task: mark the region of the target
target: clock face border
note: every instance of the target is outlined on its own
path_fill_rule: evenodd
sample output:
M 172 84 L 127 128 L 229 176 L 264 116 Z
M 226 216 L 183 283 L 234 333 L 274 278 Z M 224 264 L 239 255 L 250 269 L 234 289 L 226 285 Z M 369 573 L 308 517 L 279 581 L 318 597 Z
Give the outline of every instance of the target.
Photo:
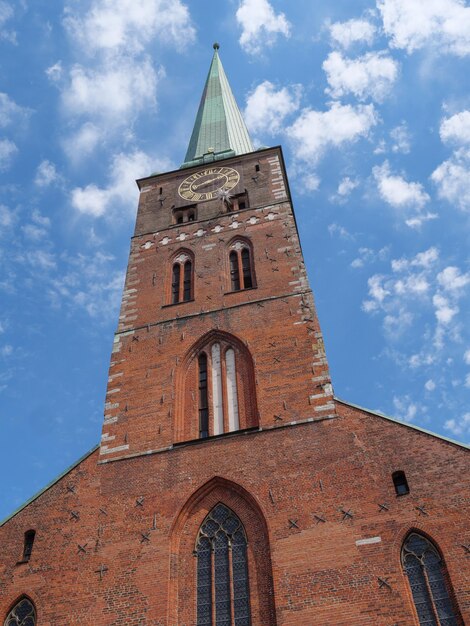
M 233 168 L 221 166 L 212 166 L 194 173 L 183 180 L 179 186 L 178 191 L 178 195 L 185 200 L 194 201 L 205 201 L 215 199 L 222 189 L 229 191 L 238 185 L 240 178 L 240 173 Z

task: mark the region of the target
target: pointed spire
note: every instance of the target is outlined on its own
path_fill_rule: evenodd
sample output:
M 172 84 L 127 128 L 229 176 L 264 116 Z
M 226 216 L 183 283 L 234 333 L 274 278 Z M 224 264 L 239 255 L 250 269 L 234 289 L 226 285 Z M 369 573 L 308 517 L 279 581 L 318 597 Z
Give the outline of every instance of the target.
M 247 129 L 232 92 L 218 54 L 219 44 L 213 43 L 214 53 L 199 107 L 194 127 L 184 162 L 182 168 L 229 157 L 254 151 Z

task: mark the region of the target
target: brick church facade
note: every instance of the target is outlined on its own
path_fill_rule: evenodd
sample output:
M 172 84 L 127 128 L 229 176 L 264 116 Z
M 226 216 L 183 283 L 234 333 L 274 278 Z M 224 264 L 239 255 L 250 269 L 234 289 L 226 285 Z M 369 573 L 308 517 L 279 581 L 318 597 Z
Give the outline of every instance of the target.
M 254 150 L 224 73 L 216 47 L 185 162 L 179 170 L 138 180 L 140 198 L 119 319 L 112 352 L 101 443 L 0 526 L 0 623 L 8 626 L 125 625 L 172 626 L 393 626 L 470 624 L 470 564 L 469 457 L 467 447 L 339 400 L 333 394 L 322 336 L 302 255 L 281 147 Z

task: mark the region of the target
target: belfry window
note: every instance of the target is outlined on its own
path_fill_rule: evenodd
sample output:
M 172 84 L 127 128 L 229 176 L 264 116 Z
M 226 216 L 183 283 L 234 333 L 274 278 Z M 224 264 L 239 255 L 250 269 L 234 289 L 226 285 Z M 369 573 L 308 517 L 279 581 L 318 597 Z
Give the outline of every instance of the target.
M 171 304 L 176 304 L 182 302 L 187 302 L 193 299 L 193 263 L 188 254 L 181 253 L 175 260 L 172 267 L 171 284 Z
M 434 545 L 424 537 L 416 533 L 411 533 L 404 544 L 402 551 L 402 561 L 405 572 L 408 578 L 419 623 L 422 626 L 459 626 L 463 623 L 458 616 L 451 598 L 451 593 L 448 575 L 443 561 Z
M 8 615 L 5 622 L 5 626 L 36 626 L 36 612 L 34 606 L 28 598 L 22 598 L 13 608 Z
M 238 517 L 225 505 L 218 503 L 204 521 L 200 529 L 196 543 L 197 571 L 197 626 L 251 626 L 249 591 L 247 552 L 247 541 L 244 528 Z
M 237 241 L 231 246 L 231 250 L 229 254 L 229 260 L 231 287 L 231 291 L 240 291 L 240 290 L 253 288 L 255 284 L 253 272 L 252 252 L 247 243 L 243 241 Z
M 248 208 L 249 208 L 248 195 L 246 191 L 244 193 L 229 197 L 231 199 L 226 203 L 228 212 L 234 212 Z
M 199 388 L 199 435 L 201 439 L 209 436 L 209 421 L 208 400 L 207 377 L 207 357 L 205 353 L 200 353 L 198 360 Z
M 195 221 L 197 218 L 197 205 L 191 205 L 191 206 L 173 210 L 173 224 L 182 224 Z

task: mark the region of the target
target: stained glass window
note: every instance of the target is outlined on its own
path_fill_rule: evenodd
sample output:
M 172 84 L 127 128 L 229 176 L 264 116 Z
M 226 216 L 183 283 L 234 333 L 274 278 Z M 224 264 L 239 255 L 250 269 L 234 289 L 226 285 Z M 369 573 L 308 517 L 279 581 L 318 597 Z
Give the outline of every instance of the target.
M 247 541 L 243 525 L 237 516 L 225 505 L 218 503 L 204 521 L 200 529 L 196 545 L 197 565 L 197 626 L 251 626 L 247 558 Z
M 36 613 L 33 605 L 29 599 L 23 597 L 10 612 L 5 622 L 5 626 L 36 626 Z
M 413 532 L 405 542 L 402 552 L 402 559 L 405 572 L 407 574 L 420 626 L 460 626 L 461 622 L 456 613 L 450 596 L 449 587 L 445 566 L 437 550 L 432 543 L 422 536 Z

